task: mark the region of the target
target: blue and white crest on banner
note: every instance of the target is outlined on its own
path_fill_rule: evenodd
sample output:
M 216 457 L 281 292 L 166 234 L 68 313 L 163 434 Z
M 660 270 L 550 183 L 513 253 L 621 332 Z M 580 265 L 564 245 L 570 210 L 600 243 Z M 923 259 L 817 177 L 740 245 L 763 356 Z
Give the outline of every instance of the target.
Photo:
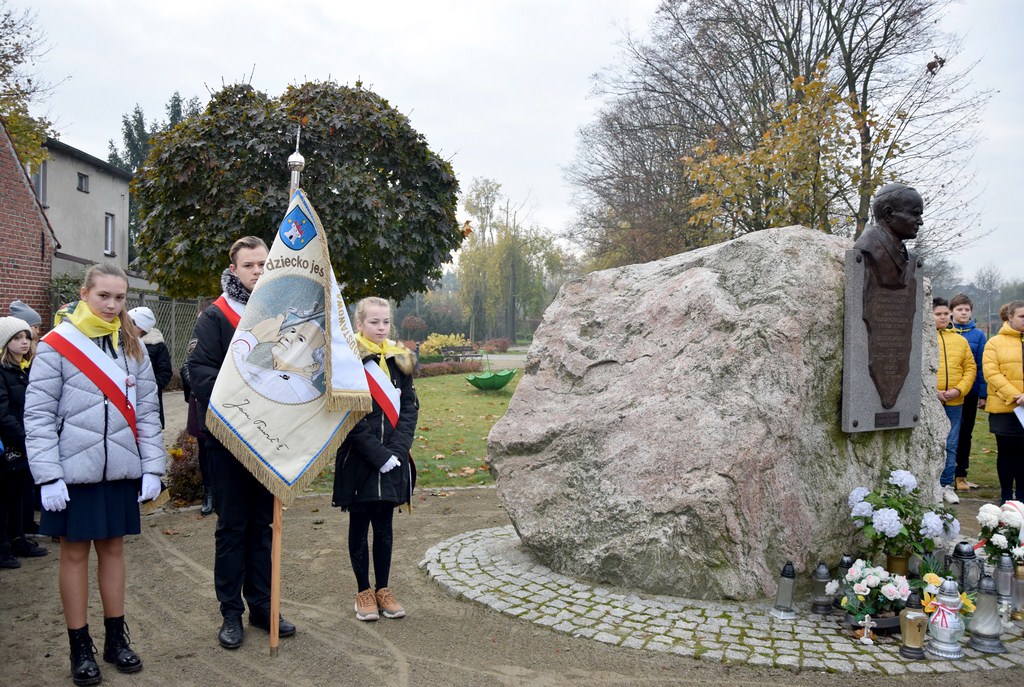
M 280 237 L 288 248 L 298 251 L 305 247 L 317 234 L 316 226 L 297 205 L 287 214 L 282 223 L 279 232 Z

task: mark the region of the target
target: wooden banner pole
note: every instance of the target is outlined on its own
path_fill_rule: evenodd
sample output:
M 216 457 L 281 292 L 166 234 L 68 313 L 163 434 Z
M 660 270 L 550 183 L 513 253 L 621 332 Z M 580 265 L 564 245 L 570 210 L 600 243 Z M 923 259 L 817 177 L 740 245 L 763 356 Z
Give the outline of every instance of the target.
M 269 636 L 270 657 L 278 656 L 279 645 L 280 590 L 282 541 L 282 502 L 275 495 L 272 530 L 271 593 L 269 617 Z

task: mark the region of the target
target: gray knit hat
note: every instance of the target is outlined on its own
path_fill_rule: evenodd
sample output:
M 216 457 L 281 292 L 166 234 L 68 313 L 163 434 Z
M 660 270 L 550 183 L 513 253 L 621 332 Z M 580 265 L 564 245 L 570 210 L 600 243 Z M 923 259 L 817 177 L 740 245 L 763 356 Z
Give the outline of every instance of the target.
M 0 350 L 4 349 L 12 338 L 21 331 L 28 332 L 31 337 L 31 331 L 29 325 L 23 320 L 19 318 L 10 316 L 0 317 Z
M 11 316 L 19 318 L 31 326 L 39 326 L 42 322 L 40 315 L 28 305 L 19 300 L 14 300 L 10 305 L 10 312 Z

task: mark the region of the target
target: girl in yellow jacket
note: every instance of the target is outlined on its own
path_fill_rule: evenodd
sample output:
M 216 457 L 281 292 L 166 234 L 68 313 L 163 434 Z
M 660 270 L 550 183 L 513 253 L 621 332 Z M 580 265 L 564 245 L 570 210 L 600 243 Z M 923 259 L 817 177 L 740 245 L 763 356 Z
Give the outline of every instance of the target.
M 950 430 L 947 436 L 945 465 L 940 477 L 944 500 L 950 503 L 958 503 L 959 499 L 953 487 L 956 465 L 956 457 L 964 398 L 972 387 L 977 373 L 977 367 L 967 339 L 948 329 L 951 313 L 948 303 L 944 298 L 934 298 L 933 303 L 933 314 L 938 337 L 939 359 L 937 382 L 938 397 L 950 422 Z
M 1024 425 L 1014 411 L 1024 405 L 1024 301 L 1016 300 L 1005 305 L 1001 311 L 1006 313 L 1006 319 L 1000 331 L 987 342 L 983 355 L 983 368 L 988 386 L 986 409 L 989 413 L 990 431 L 996 436 L 997 450 L 997 472 L 999 476 L 1002 502 L 1024 499 Z

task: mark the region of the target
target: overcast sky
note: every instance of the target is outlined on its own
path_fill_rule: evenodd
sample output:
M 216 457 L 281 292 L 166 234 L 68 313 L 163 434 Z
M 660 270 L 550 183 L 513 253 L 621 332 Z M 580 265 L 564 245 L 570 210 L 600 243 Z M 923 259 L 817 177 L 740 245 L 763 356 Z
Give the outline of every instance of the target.
M 591 75 L 615 61 L 625 31 L 644 34 L 659 0 L 433 0 L 393 0 L 377 3 L 319 0 L 227 2 L 223 0 L 150 2 L 123 0 L 10 0 L 17 8 L 35 7 L 38 27 L 46 32 L 51 49 L 39 71 L 50 82 L 68 77 L 47 104 L 62 141 L 105 160 L 109 138 L 120 144 L 120 117 L 140 103 L 148 119 L 165 118 L 164 106 L 174 90 L 204 100 L 224 83 L 247 81 L 271 95 L 279 95 L 289 83 L 332 78 L 346 85 L 360 80 L 408 116 L 434 150 L 451 160 L 464 190 L 475 176 L 496 179 L 513 204 L 522 204 L 527 221 L 559 233 L 572 220 L 571 190 L 564 180 L 564 168 L 574 160 L 577 129 L 590 121 L 600 101 L 591 96 Z M 1024 86 L 1019 45 L 1024 31 L 1024 3 L 1019 0 L 971 0 L 951 10 L 948 26 L 966 35 L 966 57 L 983 59 L 975 75 L 979 87 L 999 89 L 984 115 L 984 140 L 976 158 L 983 226 L 993 232 L 961 255 L 965 278 L 990 261 L 1000 266 L 1004 277 L 1024 280 L 1024 220 L 1016 196 L 1024 191 Z M 288 182 L 282 159 L 282 185 Z

